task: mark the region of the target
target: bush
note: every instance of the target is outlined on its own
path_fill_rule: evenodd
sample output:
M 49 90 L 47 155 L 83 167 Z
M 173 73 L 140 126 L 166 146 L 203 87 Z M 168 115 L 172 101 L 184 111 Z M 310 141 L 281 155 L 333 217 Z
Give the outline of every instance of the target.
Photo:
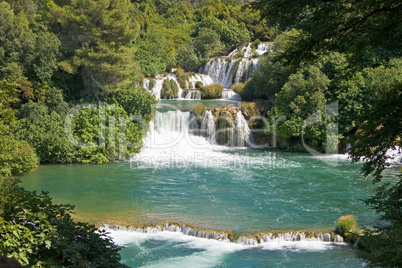
M 155 98 L 150 92 L 145 90 L 141 88 L 122 88 L 107 94 L 104 99 L 109 104 L 120 104 L 127 113 L 127 114 L 138 115 L 145 119 L 148 123 L 154 115 L 152 113 L 153 109 L 152 107 L 157 104 L 157 100 Z M 150 81 L 153 81 L 154 84 L 155 80 L 151 79 Z
M 149 82 L 149 90 L 152 90 L 154 87 L 156 83 L 155 79 L 150 79 Z
M 199 81 L 198 80 L 195 84 L 195 88 L 198 89 L 199 89 L 204 86 L 203 82 Z
M 174 96 L 174 98 L 177 98 L 178 97 L 179 87 L 175 80 L 173 79 L 171 79 L 170 82 L 171 86 Z
M 19 116 L 23 121 L 23 122 L 15 133 L 17 138 L 21 140 L 25 140 L 33 147 L 34 147 L 41 163 L 70 163 L 74 161 L 74 147 L 68 140 L 64 132 L 64 115 L 63 117 L 55 111 L 49 112 L 48 106 L 30 101 L 22 106 L 19 112 Z
M 26 173 L 36 168 L 38 163 L 38 159 L 34 150 L 27 142 L 15 140 L 12 136 L 8 135 L 9 136 L 2 137 L 0 141 L 0 147 L 2 151 L 0 155 L 0 178 L 3 177 L 25 173 Z
M 242 51 L 238 52 L 236 55 L 235 53 L 235 58 L 238 59 L 239 58 L 243 58 L 245 53 L 244 51 Z
M 206 86 L 200 88 L 201 94 L 201 98 L 204 99 L 218 99 L 222 98 L 222 93 L 224 89 L 224 88 L 221 84 L 217 83 L 213 84 Z
M 353 215 L 343 215 L 345 216 L 341 216 L 335 223 L 336 223 L 335 232 L 346 238 L 347 237 L 351 234 L 357 231 L 358 229 L 356 219 L 357 218 Z
M 199 102 L 198 103 L 197 102 L 193 108 L 193 111 L 196 116 L 204 116 L 204 115 L 206 111 L 207 110 L 205 105 L 203 103 Z
M 183 72 L 185 71 L 181 68 L 179 68 L 175 71 L 177 78 L 177 80 L 181 88 L 183 89 L 187 88 L 187 83 L 190 76 L 189 73 Z
M 258 47 L 261 43 L 262 42 L 258 39 L 257 39 L 253 42 L 252 43 L 252 48 L 257 49 Z
M 233 84 L 231 88 L 234 92 L 240 94 L 238 95 L 242 95 L 242 92 L 245 86 L 245 84 L 243 83 L 235 83 L 237 84 Z

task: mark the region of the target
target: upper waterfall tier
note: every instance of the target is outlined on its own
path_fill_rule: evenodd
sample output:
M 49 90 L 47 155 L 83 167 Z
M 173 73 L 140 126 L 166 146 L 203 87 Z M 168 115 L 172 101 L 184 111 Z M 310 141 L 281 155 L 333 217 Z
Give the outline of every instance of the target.
M 201 99 L 200 94 L 195 93 L 190 95 L 189 92 L 184 91 L 184 89 L 195 89 L 196 82 L 200 82 L 204 85 L 209 85 L 214 83 L 212 79 L 208 76 L 203 74 L 196 74 L 190 77 L 186 83 L 186 87 L 184 88 L 181 87 L 175 74 L 170 74 L 165 76 L 161 75 L 158 76 L 154 79 L 144 79 L 143 87 L 151 91 L 154 96 L 158 99 L 166 99 L 162 93 L 163 84 L 165 80 L 173 80 L 176 84 L 178 88 L 177 99 Z M 150 82 L 153 81 L 153 83 Z
M 256 69 L 258 65 L 259 57 L 268 52 L 271 48 L 271 43 L 262 43 L 255 49 L 251 48 L 253 44 L 249 43 L 234 50 L 226 57 L 211 59 L 207 62 L 205 66 L 200 69 L 200 73 L 207 75 L 212 78 L 213 82 L 222 84 L 225 88 L 229 89 L 232 85 L 240 82 L 244 82 L 250 77 L 252 72 Z

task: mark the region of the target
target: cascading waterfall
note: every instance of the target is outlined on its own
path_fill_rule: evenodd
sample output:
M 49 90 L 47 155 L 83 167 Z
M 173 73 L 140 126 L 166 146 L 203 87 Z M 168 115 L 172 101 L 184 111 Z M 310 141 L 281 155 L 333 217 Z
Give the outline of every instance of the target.
M 271 45 L 267 43 L 262 43 L 253 51 L 251 44 L 247 44 L 247 46 L 243 46 L 237 49 L 232 52 L 226 57 L 215 59 L 211 59 L 202 69 L 201 67 L 200 73 L 203 73 L 211 77 L 214 82 L 222 84 L 225 88 L 229 89 L 233 84 L 246 81 L 250 77 L 252 72 L 256 69 L 258 65 L 259 57 L 269 51 L 271 47 Z M 240 53 L 244 54 L 240 57 L 236 57 Z
M 200 100 L 201 98 L 201 92 L 198 90 L 189 90 L 186 96 L 185 95 L 185 99 L 189 99 Z
M 258 238 L 253 236 L 249 237 L 241 236 L 237 241 L 238 244 L 249 246 L 254 246 L 260 244 L 269 243 L 292 242 L 324 242 L 343 243 L 344 239 L 340 236 L 336 234 L 332 233 L 321 233 L 323 232 L 309 234 L 305 232 L 286 232 L 282 233 L 263 233 L 258 235 Z
M 161 93 L 163 85 L 163 81 L 167 79 L 171 80 L 172 79 L 174 80 L 178 87 L 178 98 L 182 98 L 183 90 L 180 86 L 175 75 L 169 75 L 165 77 L 157 77 L 155 80 L 155 84 L 153 88 L 149 88 L 150 81 L 149 79 L 145 79 L 144 82 L 144 88 L 145 88 L 151 91 L 152 93 L 158 100 L 161 99 Z
M 195 89 L 195 85 L 197 82 L 201 82 L 204 86 L 207 85 L 213 84 L 214 83 L 213 79 L 209 76 L 204 74 L 195 74 L 189 78 L 189 82 L 191 83 L 191 87 L 189 84 L 188 87 L 189 88 Z
M 231 237 L 227 232 L 211 230 L 205 230 L 187 226 L 185 224 L 164 223 L 141 228 L 129 227 L 128 228 L 115 225 L 109 225 L 103 224 L 103 227 L 108 230 L 119 231 L 126 231 L 150 234 L 156 234 L 162 232 L 168 232 L 181 233 L 185 235 L 192 236 L 200 238 L 211 239 L 227 243 L 233 243 L 245 246 L 256 246 L 260 244 L 278 243 L 285 242 L 316 242 L 339 243 L 343 243 L 344 239 L 340 236 L 334 233 L 317 232 L 319 233 L 298 231 L 294 232 L 272 233 L 264 233 L 258 234 L 258 238 L 252 235 L 251 237 L 241 236 L 235 240 L 231 239 Z
M 211 144 L 215 144 L 216 142 L 216 136 L 215 119 L 210 110 L 206 111 L 204 117 L 203 117 L 201 126 L 200 133 L 204 133 L 203 134 Z
M 250 134 L 251 132 L 247 121 L 244 117 L 241 111 L 238 111 L 238 112 L 236 116 L 235 125 L 234 142 L 234 146 L 239 147 L 245 147 L 250 140 L 251 135 Z
M 199 145 L 205 147 L 205 145 L 216 145 L 223 144 L 230 147 L 246 147 L 252 138 L 251 132 L 247 122 L 242 113 L 238 110 L 235 120 L 229 119 L 233 116 L 229 113 L 225 116 L 220 116 L 217 121 L 212 112 L 208 109 L 202 118 L 197 118 L 193 113 L 180 111 L 157 112 L 155 117 L 150 126 L 150 132 L 144 143 L 144 150 L 149 149 L 164 149 L 174 150 L 181 153 L 190 153 Z M 228 123 L 222 125 L 223 129 L 218 129 L 218 123 L 219 119 Z M 223 135 L 227 138 L 221 139 L 219 143 L 217 141 L 217 134 Z
M 222 93 L 222 99 L 237 100 L 241 101 L 241 98 L 239 94 L 234 92 L 233 90 L 224 90 Z

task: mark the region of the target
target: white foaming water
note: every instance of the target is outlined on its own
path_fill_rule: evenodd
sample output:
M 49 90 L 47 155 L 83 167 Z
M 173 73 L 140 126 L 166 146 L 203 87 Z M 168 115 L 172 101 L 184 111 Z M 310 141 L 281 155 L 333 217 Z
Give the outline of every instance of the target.
M 396 167 L 400 165 L 402 165 L 402 148 L 401 148 L 397 146 L 396 147 L 395 149 L 389 149 L 386 154 L 389 158 L 387 159 L 387 163 L 391 164 L 391 167 Z
M 244 246 L 231 243 L 222 242 L 215 240 L 195 237 L 186 235 L 181 233 L 166 231 L 155 233 L 147 233 L 124 231 L 115 231 L 111 230 L 111 236 L 118 245 L 127 246 L 133 245 L 145 251 L 148 250 L 141 245 L 148 240 L 155 240 L 168 242 L 176 244 L 175 247 L 180 248 L 194 249 L 198 251 L 191 254 L 192 255 L 171 257 L 148 263 L 146 267 L 196 267 L 214 267 L 222 261 L 226 254 L 245 249 Z
M 194 90 L 196 82 L 202 82 L 204 86 L 207 85 L 213 84 L 214 82 L 212 78 L 207 75 L 203 74 L 195 74 L 195 75 L 190 77 L 189 80 L 190 81 L 192 85 L 188 88 L 193 88 Z
M 163 84 L 163 81 L 167 79 L 173 79 L 177 85 L 179 89 L 178 94 L 178 98 L 180 99 L 183 93 L 183 91 L 179 84 L 175 75 L 167 75 L 166 77 L 162 77 L 158 76 L 155 80 L 155 84 L 153 88 L 151 90 L 149 87 L 149 79 L 147 83 L 148 85 L 147 87 L 158 100 L 161 99 L 161 92 Z M 144 80 L 144 84 L 146 85 L 146 80 Z
M 144 82 L 143 87 L 148 90 L 151 90 L 149 88 L 150 84 L 150 80 L 148 79 L 144 79 Z
M 267 52 L 271 49 L 271 43 L 261 43 L 256 50 L 251 49 L 253 44 L 249 43 L 238 48 L 233 51 L 226 57 L 215 59 L 211 59 L 202 69 L 201 67 L 200 73 L 203 73 L 209 76 L 216 83 L 222 84 L 225 88 L 229 89 L 233 84 L 246 81 L 247 79 L 251 77 L 251 73 L 256 69 L 258 65 L 259 57 Z M 239 59 L 235 58 L 238 53 L 243 53 L 244 55 Z M 255 52 L 257 57 L 253 58 Z
M 250 136 L 251 131 L 248 125 L 248 123 L 242 114 L 243 113 L 239 110 L 236 117 L 235 124 L 235 126 L 234 145 L 238 147 L 245 147 L 250 140 L 251 134 Z
M 134 155 L 131 159 L 132 163 L 139 163 L 141 168 L 168 168 L 172 167 L 187 168 L 191 165 L 195 165 L 199 167 L 222 167 L 231 168 L 234 163 L 253 163 L 254 160 L 260 161 L 262 165 L 267 164 L 263 161 L 270 161 L 271 156 L 257 156 L 253 160 L 248 156 L 241 156 L 227 152 L 236 148 L 216 144 L 216 138 L 215 119 L 211 111 L 206 111 L 200 128 L 195 115 L 189 112 L 175 111 L 169 111 L 164 113 L 157 112 L 155 118 L 150 124 L 150 130 L 147 137 L 144 141 L 144 145 L 140 153 Z M 234 136 L 234 146 L 241 147 L 246 146 L 250 136 L 250 130 L 246 121 L 240 111 L 235 121 Z
M 224 90 L 222 93 L 222 99 L 235 100 L 241 101 L 241 98 L 239 94 L 234 92 L 233 90 Z
M 222 164 L 226 161 L 230 162 L 234 160 L 234 156 L 221 151 L 230 149 L 227 147 L 219 146 L 208 140 L 203 136 L 197 135 L 199 131 L 195 116 L 191 116 L 190 112 L 171 111 L 164 113 L 157 112 L 155 119 L 151 122 L 148 136 L 140 153 L 134 155 L 130 161 L 142 163 L 141 167 L 158 169 L 156 168 L 176 166 L 182 168 L 186 168 L 191 164 L 197 164 L 202 167 L 214 167 L 215 165 Z M 211 141 L 214 139 L 211 136 Z
M 201 92 L 198 90 L 190 90 L 187 94 L 185 98 L 186 99 L 190 99 L 201 100 Z
M 234 243 L 217 241 L 219 240 L 200 238 L 186 235 L 180 232 L 172 231 L 164 231 L 148 232 L 120 230 L 108 230 L 115 243 L 121 246 L 134 247 L 147 254 L 158 254 L 153 252 L 154 248 L 147 248 L 145 242 L 152 240 L 156 240 L 179 249 L 193 249 L 196 251 L 182 256 L 167 257 L 153 262 L 148 262 L 146 267 L 214 267 L 218 266 L 228 254 L 244 250 L 255 248 L 268 251 L 279 250 L 301 250 L 323 251 L 331 249 L 335 246 L 334 243 L 319 241 L 296 241 L 278 240 L 266 242 L 259 244 L 247 245 L 240 242 Z M 346 245 L 343 243 L 336 243 L 336 245 Z
M 252 72 L 257 68 L 258 64 L 258 58 L 253 59 L 249 58 L 238 59 L 234 59 L 230 62 L 226 59 L 217 58 L 219 59 L 211 59 L 205 66 L 201 72 L 202 72 L 212 78 L 214 82 L 222 84 L 225 88 L 229 89 L 233 84 L 246 81 L 250 77 Z M 236 64 L 237 66 L 236 73 L 235 70 Z
M 215 123 L 215 119 L 210 110 L 206 111 L 204 117 L 202 121 L 201 127 L 201 131 L 204 131 L 204 135 L 211 144 L 215 144 L 216 142 L 215 138 L 216 134 Z

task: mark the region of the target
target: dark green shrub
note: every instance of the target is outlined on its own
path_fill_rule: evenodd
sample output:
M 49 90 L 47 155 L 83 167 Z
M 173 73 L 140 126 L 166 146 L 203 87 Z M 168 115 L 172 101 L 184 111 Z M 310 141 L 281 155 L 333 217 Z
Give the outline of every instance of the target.
M 198 89 L 199 89 L 204 86 L 203 82 L 199 81 L 198 80 L 195 84 L 195 88 Z
M 261 43 L 262 42 L 258 39 L 256 39 L 256 40 L 252 42 L 252 48 L 257 49 L 258 47 Z
M 152 90 L 154 87 L 156 83 L 155 79 L 150 79 L 149 82 L 149 90 Z

